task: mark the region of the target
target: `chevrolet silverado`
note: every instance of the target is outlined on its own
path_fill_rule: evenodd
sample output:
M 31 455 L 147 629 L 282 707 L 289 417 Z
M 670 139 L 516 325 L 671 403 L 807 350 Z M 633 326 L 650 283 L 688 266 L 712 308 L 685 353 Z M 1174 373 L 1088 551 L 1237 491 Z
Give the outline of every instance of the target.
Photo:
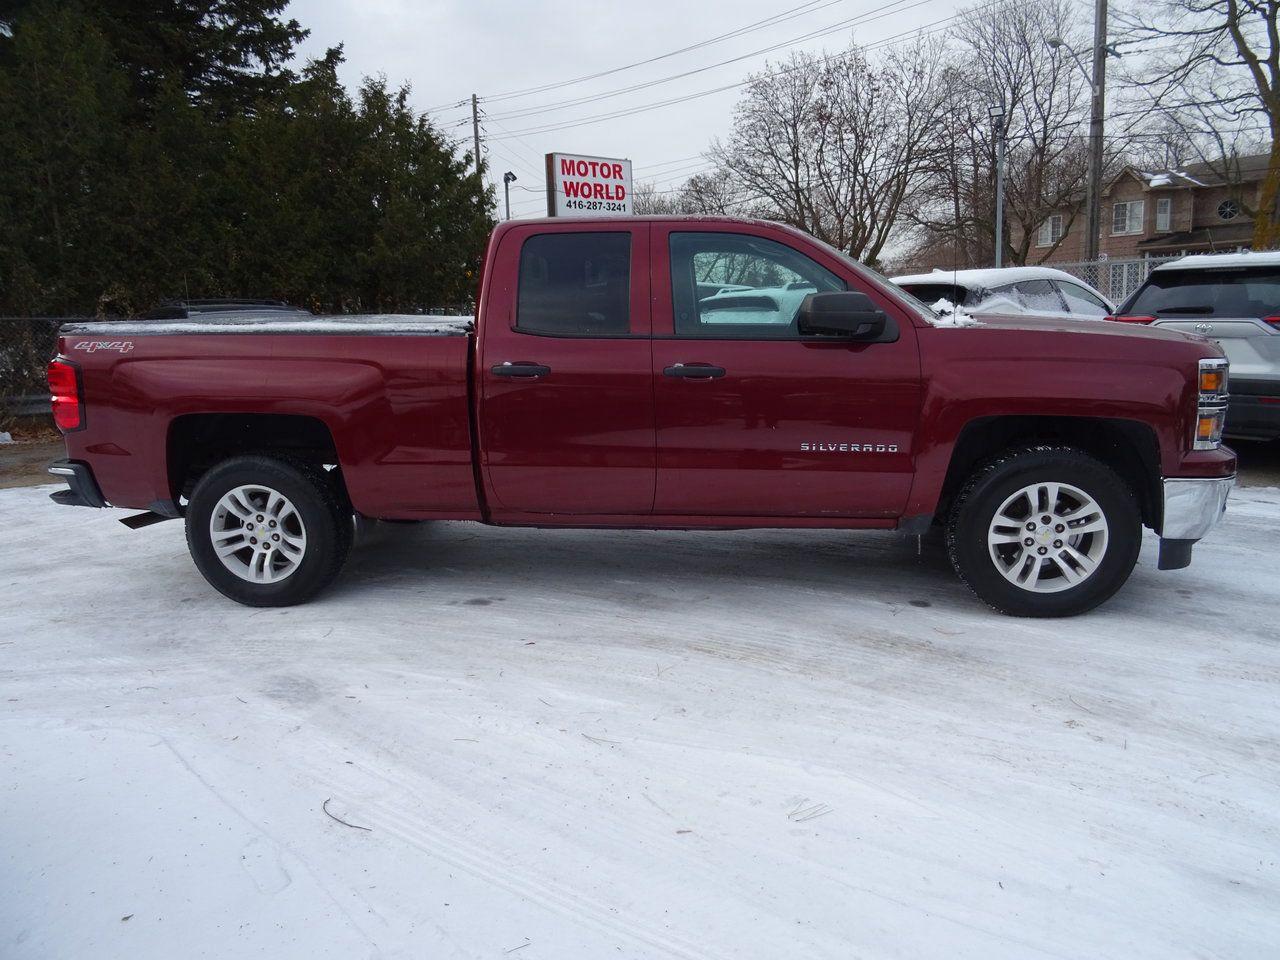
M 981 599 L 1009 615 L 1060 616 L 1091 610 L 1121 588 L 1136 563 L 1144 524 L 1160 535 L 1159 568 L 1181 568 L 1224 510 L 1237 460 L 1220 442 L 1229 376 L 1222 350 L 1206 339 L 1149 327 L 1075 321 L 943 318 L 866 267 L 798 230 L 770 222 L 717 218 L 631 217 L 507 222 L 496 228 L 488 244 L 474 318 L 314 316 L 294 311 L 245 309 L 168 318 L 66 325 L 48 373 L 54 413 L 68 452 L 49 469 L 69 485 L 52 496 L 59 504 L 144 509 L 129 525 L 182 517 L 194 564 L 214 588 L 245 605 L 285 605 L 305 601 L 334 580 L 352 543 L 354 516 L 404 520 L 465 520 L 512 526 L 680 529 L 779 527 L 896 529 L 916 536 L 940 525 L 954 569 Z

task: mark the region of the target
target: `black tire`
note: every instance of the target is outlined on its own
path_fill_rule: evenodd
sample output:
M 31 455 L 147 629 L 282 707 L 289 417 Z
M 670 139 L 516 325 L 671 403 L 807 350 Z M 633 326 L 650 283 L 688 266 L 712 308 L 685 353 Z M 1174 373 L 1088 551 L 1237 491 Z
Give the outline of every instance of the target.
M 958 575 L 980 599 L 1004 614 L 1028 617 L 1061 617 L 1089 611 L 1113 596 L 1129 578 L 1141 548 L 1142 523 L 1140 510 L 1132 490 L 1117 473 L 1097 459 L 1068 446 L 1036 446 L 1009 450 L 981 466 L 964 486 L 954 503 L 947 522 L 947 551 Z M 1072 587 L 1052 559 L 1041 568 L 1048 572 L 1045 586 L 1056 587 L 1058 592 L 1038 592 L 1010 581 L 998 568 L 992 551 L 1005 551 L 1005 557 L 1025 556 L 1028 567 L 1039 563 L 1031 554 L 1032 547 L 988 545 L 988 533 L 999 509 L 1020 490 L 1036 483 L 1068 484 L 1091 497 L 1107 521 L 1106 541 L 1092 571 Z M 1044 548 L 1056 553 L 1052 542 Z M 1073 575 L 1081 572 L 1071 565 Z
M 255 607 L 288 606 L 305 602 L 329 585 L 341 570 L 353 540 L 352 513 L 341 488 L 320 468 L 264 456 L 250 455 L 231 458 L 214 466 L 202 476 L 191 494 L 186 513 L 186 537 L 192 558 L 205 579 L 223 595 L 242 604 Z M 305 550 L 291 573 L 276 582 L 260 583 L 243 579 L 226 566 L 215 551 L 209 522 L 225 494 L 244 485 L 261 485 L 279 492 L 293 504 L 305 530 Z

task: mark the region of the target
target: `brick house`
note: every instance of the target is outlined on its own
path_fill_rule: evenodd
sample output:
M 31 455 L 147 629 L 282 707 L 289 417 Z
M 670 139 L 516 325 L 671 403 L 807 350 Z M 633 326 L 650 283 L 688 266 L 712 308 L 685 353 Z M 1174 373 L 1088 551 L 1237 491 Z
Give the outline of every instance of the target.
M 1268 166 L 1268 154 L 1257 154 L 1238 158 L 1238 177 L 1227 183 L 1206 163 L 1189 164 L 1177 170 L 1150 172 L 1127 166 L 1104 188 L 1099 251 L 1109 259 L 1127 260 L 1189 253 L 1228 252 L 1252 246 L 1253 220 L 1243 211 L 1242 197 L 1253 207 Z M 1073 217 L 1068 211 L 1053 215 L 1041 225 L 1028 250 L 1027 262 L 1050 265 L 1084 260 L 1085 218 L 1082 211 Z

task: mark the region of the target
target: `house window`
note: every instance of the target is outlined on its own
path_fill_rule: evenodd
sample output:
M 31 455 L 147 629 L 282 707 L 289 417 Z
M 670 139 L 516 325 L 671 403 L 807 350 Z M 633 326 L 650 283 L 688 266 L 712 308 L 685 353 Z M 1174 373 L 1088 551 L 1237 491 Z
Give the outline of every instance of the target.
M 1228 199 L 1219 204 L 1217 211 L 1219 218 L 1225 221 L 1231 220 L 1239 215 L 1240 209 L 1239 204 L 1234 200 Z
M 1157 232 L 1168 232 L 1171 228 L 1171 198 L 1157 198 L 1156 205 L 1156 221 L 1155 228 Z
M 1052 215 L 1040 225 L 1037 246 L 1050 246 L 1058 242 L 1064 236 L 1064 219 L 1062 215 Z
M 1143 233 L 1144 201 L 1138 200 L 1137 201 L 1119 202 L 1115 203 L 1113 209 L 1113 220 L 1112 231 L 1113 235 L 1134 234 Z

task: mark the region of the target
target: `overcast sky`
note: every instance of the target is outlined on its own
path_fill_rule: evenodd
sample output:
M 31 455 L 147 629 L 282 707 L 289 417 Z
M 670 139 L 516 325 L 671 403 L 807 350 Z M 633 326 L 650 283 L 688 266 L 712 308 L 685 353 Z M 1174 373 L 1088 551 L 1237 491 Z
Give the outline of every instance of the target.
M 465 106 L 447 107 L 434 112 L 447 134 L 471 142 L 469 95 L 481 96 L 483 146 L 494 175 L 512 169 L 520 179 L 512 195 L 513 215 L 539 215 L 544 208 L 542 154 L 558 150 L 633 160 L 635 180 L 651 180 L 665 190 L 708 165 L 699 156 L 714 137 L 726 135 L 740 88 L 729 89 L 657 109 L 552 132 L 518 133 L 734 85 L 769 61 L 781 60 L 793 49 L 838 51 L 853 38 L 865 46 L 952 17 L 963 4 L 950 0 L 674 0 L 628 3 L 561 0 L 557 3 L 477 0 L 293 0 L 286 13 L 312 32 L 301 53 L 312 57 L 341 42 L 346 48 L 345 82 L 354 89 L 362 76 L 381 74 L 394 84 L 410 83 L 414 107 L 422 111 L 468 100 Z M 523 97 L 499 99 L 500 95 L 578 78 L 667 54 L 772 17 L 791 16 L 795 17 L 638 67 Z M 525 117 L 503 116 L 568 100 L 589 97 L 695 70 L 700 72 L 618 96 Z M 860 16 L 864 20 L 765 54 L 750 55 L 767 47 L 824 30 Z M 721 61 L 746 57 L 704 70 Z

